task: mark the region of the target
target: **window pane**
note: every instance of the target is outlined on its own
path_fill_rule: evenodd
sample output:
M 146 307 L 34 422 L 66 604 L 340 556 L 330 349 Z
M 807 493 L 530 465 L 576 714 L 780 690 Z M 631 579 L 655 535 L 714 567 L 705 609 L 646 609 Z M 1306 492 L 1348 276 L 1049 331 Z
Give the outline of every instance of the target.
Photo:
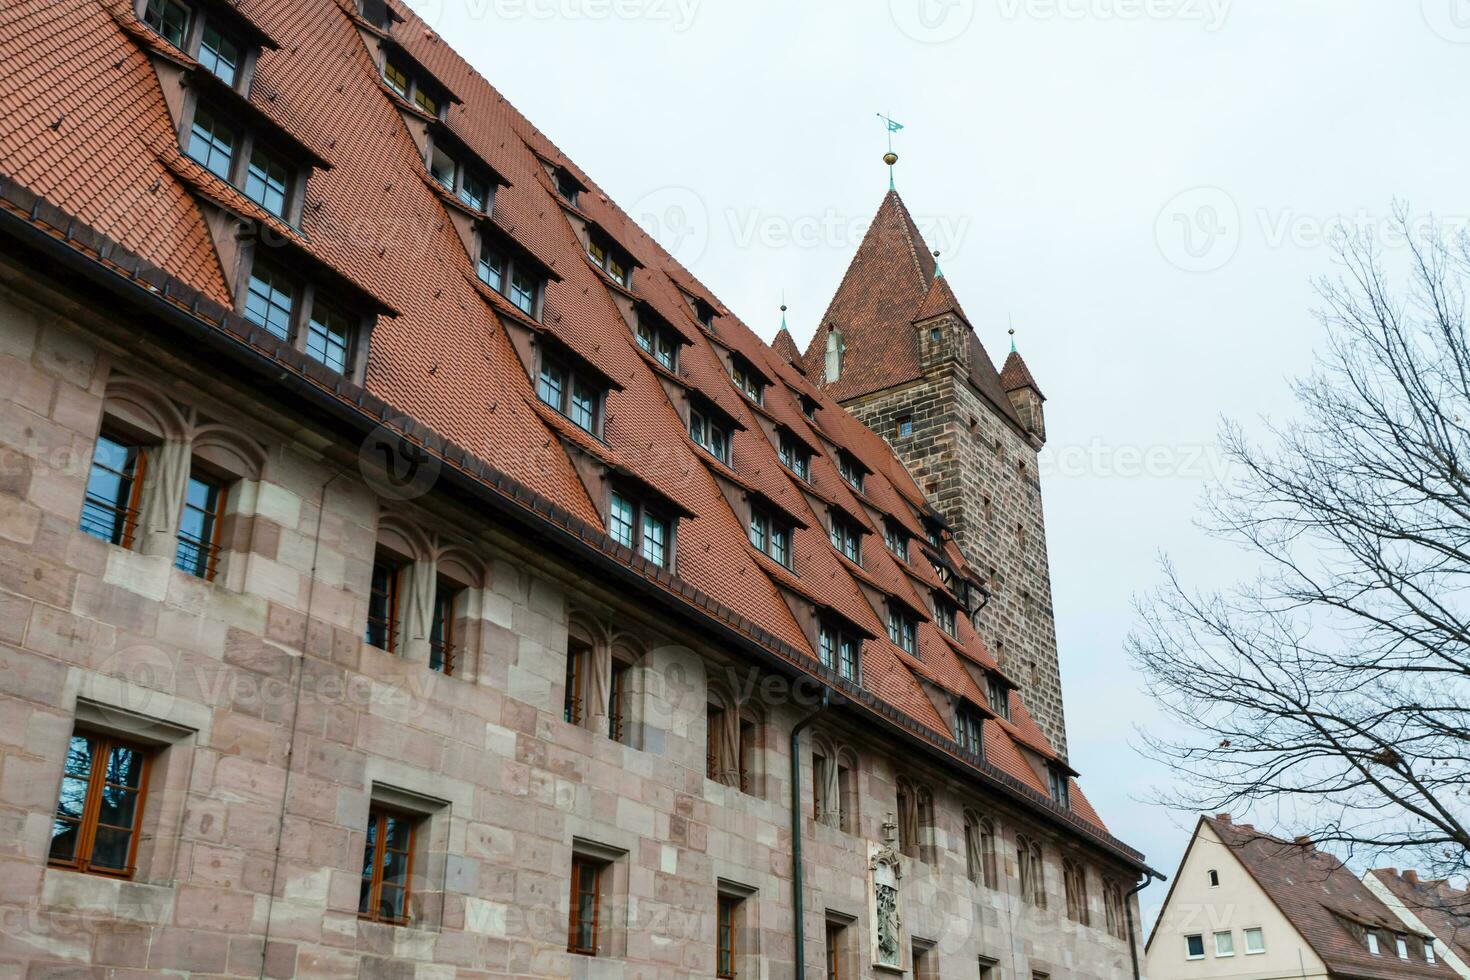
M 341 311 L 318 301 L 313 303 L 306 341 L 306 353 L 333 370 L 345 373 L 352 330 L 350 318 Z
M 201 105 L 196 111 L 187 152 L 189 156 L 212 173 L 225 180 L 229 180 L 237 138 L 236 133 Z
M 466 173 L 463 177 L 458 194 L 461 201 L 479 211 L 485 211 L 489 192 L 488 183 L 484 180 L 472 174 Z
M 563 370 L 560 366 L 550 362 L 543 362 L 538 382 L 538 396 L 543 402 L 561 412 L 563 405 L 563 394 L 566 378 Z
M 231 39 L 223 35 L 212 25 L 207 24 L 203 32 L 198 60 L 205 68 L 213 73 L 228 85 L 234 86 L 240 61 L 240 47 Z
M 529 316 L 534 316 L 537 283 L 535 277 L 518 267 L 511 271 L 509 300 Z
M 109 871 L 123 871 L 128 869 L 128 857 L 132 836 L 131 831 L 99 826 L 96 831 L 88 866 Z
M 369 605 L 365 636 L 365 642 L 380 649 L 392 651 L 394 643 L 397 593 L 397 569 L 384 560 L 380 559 L 374 563 L 370 587 Z
M 97 439 L 80 521 L 81 530 L 115 544 L 124 544 L 137 517 L 130 509 L 140 449 L 134 446 L 127 446 L 104 435 Z
M 642 552 L 645 559 L 661 567 L 665 565 L 667 556 L 667 542 L 668 526 L 666 522 L 649 514 L 645 514 L 643 524 L 643 533 Z
M 439 146 L 434 146 L 431 152 L 430 166 L 429 168 L 431 176 L 447 190 L 453 191 L 455 183 L 456 164 L 453 158 Z
M 574 381 L 572 393 L 570 417 L 575 424 L 591 433 L 595 431 L 597 399 L 597 394 L 579 381 Z
M 480 280 L 500 292 L 503 288 L 503 273 L 505 265 L 504 256 L 499 252 L 487 246 L 482 246 L 477 272 Z
M 188 9 L 172 0 L 149 0 L 145 9 L 144 18 L 145 23 L 176 47 L 182 48 L 187 37 L 190 14 Z
M 215 541 L 216 524 L 219 516 L 222 488 L 218 483 L 191 476 L 188 483 L 178 534 L 179 541 L 175 564 L 180 569 L 202 578 L 212 578 L 217 563 L 218 551 Z
M 618 494 L 614 493 L 611 499 L 609 523 L 608 531 L 611 537 L 620 544 L 626 547 L 632 547 L 634 534 L 634 509 L 632 503 Z
M 289 339 L 295 286 L 283 275 L 262 262 L 255 262 L 247 291 L 244 316 L 283 341 Z
M 253 150 L 247 171 L 244 191 L 246 196 L 277 216 L 284 216 L 290 173 L 286 166 L 273 158 L 264 150 L 257 148 Z

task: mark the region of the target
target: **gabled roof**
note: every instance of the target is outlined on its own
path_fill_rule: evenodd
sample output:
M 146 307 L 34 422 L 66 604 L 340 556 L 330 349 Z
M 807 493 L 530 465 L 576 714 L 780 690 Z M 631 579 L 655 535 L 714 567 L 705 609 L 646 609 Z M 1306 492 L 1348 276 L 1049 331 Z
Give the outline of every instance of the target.
M 1395 867 L 1368 871 L 1368 887 L 1380 886 L 1401 904 L 1403 911 L 1436 936 L 1463 965 L 1470 965 L 1470 891 L 1454 888 L 1443 880 L 1424 880 L 1412 869 L 1401 874 Z
M 1305 841 L 1288 841 L 1262 832 L 1247 824 L 1236 824 L 1226 816 L 1202 817 L 1200 822 L 1211 829 L 1334 975 L 1386 980 L 1393 978 L 1452 978 L 1457 975 L 1442 961 L 1431 965 L 1422 960 L 1422 951 L 1411 949 L 1411 959 L 1400 959 L 1394 951 L 1393 934 L 1411 931 L 1340 860 Z M 1351 930 L 1353 925 L 1382 930 L 1380 955 L 1375 956 Z

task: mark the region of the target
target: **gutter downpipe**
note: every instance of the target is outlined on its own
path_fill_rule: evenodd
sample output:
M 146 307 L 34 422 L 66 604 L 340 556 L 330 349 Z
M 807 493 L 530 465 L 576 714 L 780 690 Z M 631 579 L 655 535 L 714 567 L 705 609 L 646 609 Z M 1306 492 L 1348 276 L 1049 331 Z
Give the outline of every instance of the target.
M 1132 964 L 1132 973 L 1134 980 L 1141 980 L 1134 921 L 1130 899 L 1148 885 L 1152 879 L 1156 878 L 1161 882 L 1167 880 L 1164 876 L 1150 869 L 1145 869 L 1143 878 L 1124 895 L 1124 908 L 1127 925 L 1129 946 Z
M 830 706 L 831 689 L 823 687 L 820 703 L 793 727 L 790 737 L 791 775 L 792 879 L 792 900 L 794 920 L 794 978 L 804 980 L 805 976 L 804 883 L 802 849 L 802 809 L 800 735 L 824 711 Z

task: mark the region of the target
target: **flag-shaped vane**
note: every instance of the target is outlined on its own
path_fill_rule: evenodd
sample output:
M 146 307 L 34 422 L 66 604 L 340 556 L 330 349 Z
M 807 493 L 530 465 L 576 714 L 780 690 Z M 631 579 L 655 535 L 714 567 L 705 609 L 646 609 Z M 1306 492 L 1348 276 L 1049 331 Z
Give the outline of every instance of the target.
M 889 169 L 890 175 L 890 190 L 894 189 L 893 167 L 899 156 L 893 151 L 892 140 L 892 134 L 901 130 L 905 127 L 888 115 L 881 112 L 876 115 L 885 122 L 887 137 L 887 151 L 883 158 Z

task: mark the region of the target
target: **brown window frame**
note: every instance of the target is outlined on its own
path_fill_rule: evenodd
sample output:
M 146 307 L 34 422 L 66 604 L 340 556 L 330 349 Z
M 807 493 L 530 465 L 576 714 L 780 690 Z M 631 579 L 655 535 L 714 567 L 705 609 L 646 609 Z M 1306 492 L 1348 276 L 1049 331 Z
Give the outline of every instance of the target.
M 430 635 L 430 669 L 448 676 L 454 676 L 457 668 L 456 660 L 457 648 L 455 641 L 455 626 L 454 604 L 461 590 L 457 586 L 440 580 L 436 585 Z M 435 665 L 436 656 L 440 664 Z
M 825 925 L 825 946 L 826 962 L 825 969 L 827 980 L 842 980 L 843 935 L 846 929 L 845 924 L 828 919 Z
M 583 856 L 574 854 L 572 864 L 568 932 L 568 952 L 579 955 L 596 956 L 600 929 L 600 904 L 603 874 L 607 867 L 607 863 Z M 580 899 L 588 893 L 581 887 L 583 869 L 590 869 L 592 874 L 592 885 L 590 893 L 592 897 L 590 930 L 591 942 L 589 947 L 577 946 L 578 931 L 583 921 L 579 913 L 581 906 Z
M 127 503 L 115 501 L 108 503 L 97 501 L 84 490 L 82 516 L 85 517 L 88 503 L 93 502 L 96 507 L 109 511 L 121 520 L 121 530 L 116 541 L 81 527 L 88 534 L 131 551 L 135 543 L 140 515 L 142 490 L 146 476 L 149 446 L 104 427 L 98 436 L 98 441 L 104 439 L 131 452 L 132 464 L 130 472 L 113 471 L 122 479 L 131 481 L 127 491 Z M 96 441 L 94 441 L 93 457 L 88 469 L 88 484 L 92 473 L 99 465 L 96 458 Z
M 609 681 L 609 695 L 608 714 L 609 724 L 608 737 L 615 741 L 623 744 L 625 736 L 627 686 L 625 685 L 632 666 L 614 660 L 611 666 Z
M 721 893 L 717 899 L 716 976 L 722 980 L 734 980 L 737 976 L 738 952 L 739 947 L 737 935 L 736 916 L 742 900 L 736 896 Z
M 583 720 L 583 698 L 584 676 L 591 658 L 592 650 L 591 645 L 571 637 L 567 646 L 563 711 L 563 718 L 567 723 L 580 726 Z
M 419 818 L 412 814 L 389 807 L 372 805 L 369 810 L 369 824 L 375 827 L 374 852 L 369 897 L 368 912 L 358 912 L 358 919 L 400 926 L 409 922 L 414 860 Z M 383 879 L 383 860 L 386 849 L 386 826 L 389 819 L 401 820 L 408 826 L 408 842 L 405 852 L 405 871 L 402 889 L 402 916 L 397 918 L 387 917 L 380 914 L 379 909 Z
M 120 739 L 83 729 L 72 732 L 72 738 L 85 738 L 95 741 L 81 818 L 77 821 L 78 835 L 73 857 L 68 860 L 55 860 L 48 855 L 48 866 L 107 877 L 131 880 L 135 876 L 137 852 L 142 829 L 142 818 L 146 804 L 154 750 L 145 745 L 125 739 Z M 99 826 L 120 830 L 124 828 L 100 824 L 100 812 L 106 785 L 107 762 L 115 748 L 126 748 L 142 757 L 143 767 L 136 790 L 124 786 L 125 791 L 136 792 L 131 828 L 127 828 L 130 836 L 126 866 L 121 869 L 92 867 L 91 860 L 95 847 L 96 832 Z
M 379 553 L 374 560 L 369 592 L 369 608 L 364 640 L 369 645 L 376 646 L 367 637 L 367 631 L 376 622 L 381 622 L 384 632 L 384 644 L 378 648 L 390 653 L 396 653 L 399 617 L 398 610 L 400 599 L 403 564 L 394 562 L 390 557 Z M 379 565 L 389 569 L 389 580 L 384 597 L 387 601 L 386 616 L 380 620 L 372 615 L 373 598 L 378 594 L 374 581 Z
M 181 519 L 176 538 L 181 548 L 186 544 L 203 552 L 204 566 L 203 575 L 196 571 L 197 567 L 187 568 L 179 565 L 178 550 L 175 555 L 175 567 L 207 582 L 213 582 L 217 576 L 222 544 L 222 531 L 229 494 L 230 481 L 217 477 L 211 473 L 195 473 L 192 467 L 187 479 L 183 510 L 188 511 L 190 506 L 187 496 L 187 483 L 196 482 L 214 487 L 215 499 L 212 511 L 208 513 L 209 524 L 208 540 L 196 541 L 184 534 Z

